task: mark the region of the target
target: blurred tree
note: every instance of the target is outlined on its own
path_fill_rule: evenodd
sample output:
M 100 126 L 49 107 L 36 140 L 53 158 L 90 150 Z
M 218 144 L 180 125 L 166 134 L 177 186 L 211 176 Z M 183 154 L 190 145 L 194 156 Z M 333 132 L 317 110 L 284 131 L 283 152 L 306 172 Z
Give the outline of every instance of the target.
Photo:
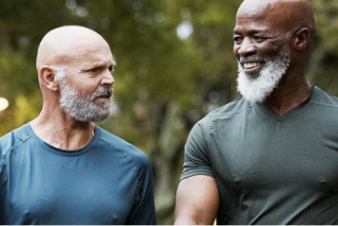
M 84 0 L 1 0 L 0 5 L 0 96 L 6 97 L 10 102 L 10 106 L 6 111 L 0 112 L 0 136 L 28 122 L 37 116 L 42 106 L 42 99 L 40 94 L 35 66 L 36 52 L 41 38 L 50 30 L 59 26 L 73 24 L 86 26 L 100 33 L 109 43 L 118 65 L 114 74 L 116 84 L 114 88 L 117 110 L 115 116 L 98 124 L 102 127 L 121 137 L 144 151 L 150 158 L 154 166 L 156 208 L 159 224 L 172 224 L 175 201 L 175 194 L 182 168 L 184 143 L 192 125 L 210 111 L 238 97 L 236 90 L 237 64 L 232 52 L 232 31 L 234 27 L 236 11 L 242 1 L 198 0 L 102 0 L 98 1 Z M 318 27 L 313 43 L 313 55 L 309 64 L 309 78 L 316 85 L 338 96 L 338 81 L 335 70 L 338 59 L 337 39 L 338 20 L 336 15 L 338 2 L 326 0 L 312 0 Z M 177 35 L 177 27 L 183 22 L 193 33 L 181 38 Z
M 338 8 L 338 2 L 336 1 L 321 0 L 319 1 L 311 0 L 314 9 L 317 28 L 317 31 L 314 37 L 312 56 L 309 62 L 308 73 L 308 78 L 316 85 L 320 87 L 326 91 L 338 97 L 338 82 L 337 75 L 338 53 L 338 18 L 337 14 Z

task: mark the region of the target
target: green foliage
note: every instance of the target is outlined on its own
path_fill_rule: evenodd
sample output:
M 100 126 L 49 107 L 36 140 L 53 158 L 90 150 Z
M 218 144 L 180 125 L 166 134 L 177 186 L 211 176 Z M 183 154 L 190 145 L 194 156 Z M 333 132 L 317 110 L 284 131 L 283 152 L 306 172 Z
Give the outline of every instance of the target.
M 338 96 L 338 83 L 336 66 L 338 62 L 338 53 L 337 49 L 338 43 L 338 35 L 337 31 L 338 27 L 338 19 L 337 15 L 338 5 L 337 1 L 319 0 L 316 1 L 312 0 L 311 3 L 312 3 L 315 14 L 317 29 L 316 33 L 314 37 L 313 48 L 313 52 L 312 57 L 309 64 L 308 72 L 308 76 L 310 80 L 314 82 L 314 84 L 318 86 L 332 94 Z
M 210 111 L 238 97 L 236 90 L 237 64 L 232 52 L 232 31 L 234 27 L 236 11 L 242 1 L 200 0 L 101 0 L 97 1 L 85 0 L 1 0 L 0 5 L 0 96 L 8 98 L 10 105 L 8 109 L 0 113 L 0 136 L 30 121 L 38 115 L 42 106 L 42 99 L 40 94 L 35 66 L 36 53 L 40 40 L 50 30 L 59 26 L 73 24 L 86 26 L 100 33 L 110 45 L 117 62 L 116 71 L 113 75 L 116 81 L 114 94 L 118 110 L 115 116 L 99 125 L 138 147 L 150 157 L 154 167 L 157 212 L 159 224 L 169 224 L 173 222 L 174 197 L 182 168 L 184 143 L 192 125 Z M 338 62 L 338 19 L 337 14 L 338 2 L 329 0 L 312 0 L 317 23 L 317 32 L 313 41 L 313 56 L 309 62 L 308 78 L 316 85 L 338 96 L 338 80 L 336 74 L 336 66 Z M 185 40 L 180 39 L 176 33 L 177 26 L 185 21 L 190 21 L 194 28 L 193 34 Z

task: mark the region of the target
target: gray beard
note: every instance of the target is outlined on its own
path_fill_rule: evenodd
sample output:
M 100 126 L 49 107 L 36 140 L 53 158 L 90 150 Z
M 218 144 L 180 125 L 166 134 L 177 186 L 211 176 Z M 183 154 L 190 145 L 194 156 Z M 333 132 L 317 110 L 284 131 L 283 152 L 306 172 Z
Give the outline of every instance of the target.
M 82 97 L 79 91 L 69 85 L 65 76 L 59 79 L 60 85 L 60 97 L 59 101 L 60 103 L 60 107 L 68 114 L 75 119 L 79 121 L 88 122 L 92 122 L 101 121 L 106 119 L 113 114 L 114 110 L 112 99 L 108 101 L 101 107 L 94 103 L 95 98 L 104 95 L 108 95 L 113 93 L 113 88 L 101 87 L 97 88 L 90 98 L 86 98 Z
M 290 50 L 287 41 L 278 55 L 264 60 L 265 60 L 265 64 L 257 77 L 253 77 L 245 74 L 243 66 L 238 61 L 238 76 L 237 80 L 238 84 L 237 89 L 242 95 L 244 98 L 253 103 L 258 102 L 264 102 L 269 95 L 277 88 L 283 76 L 286 72 L 290 64 Z

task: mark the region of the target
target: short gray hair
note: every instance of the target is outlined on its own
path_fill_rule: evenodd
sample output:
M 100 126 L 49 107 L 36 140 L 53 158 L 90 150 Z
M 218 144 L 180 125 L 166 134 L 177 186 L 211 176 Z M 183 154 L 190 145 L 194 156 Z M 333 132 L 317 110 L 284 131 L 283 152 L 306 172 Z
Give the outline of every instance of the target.
M 64 73 L 65 67 L 63 66 L 50 66 L 50 68 L 54 71 L 55 75 L 55 80 L 59 81 L 65 77 L 66 75 L 65 71 Z

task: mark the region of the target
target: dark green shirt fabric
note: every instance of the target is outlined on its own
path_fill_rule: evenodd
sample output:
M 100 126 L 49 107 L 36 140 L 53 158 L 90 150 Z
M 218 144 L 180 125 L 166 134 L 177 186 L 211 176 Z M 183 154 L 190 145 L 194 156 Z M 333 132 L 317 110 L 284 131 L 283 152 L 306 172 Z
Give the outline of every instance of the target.
M 220 204 L 217 217 L 217 224 L 338 224 L 338 99 L 326 93 L 317 87 L 314 87 L 308 100 L 281 117 L 264 104 L 252 104 L 244 99 L 238 99 L 210 113 L 193 127 L 185 147 L 185 159 L 184 168 L 181 180 L 195 175 L 207 175 L 216 179 L 220 194 Z
M 119 138 L 96 126 L 94 136 L 90 143 L 80 150 L 72 151 L 66 151 L 55 148 L 46 143 L 36 136 L 30 125 L 26 125 L 6 135 L 0 139 L 0 224 L 14 225 L 19 224 L 64 225 L 89 225 L 156 224 L 153 191 L 153 182 L 151 164 L 146 155 L 136 148 Z

